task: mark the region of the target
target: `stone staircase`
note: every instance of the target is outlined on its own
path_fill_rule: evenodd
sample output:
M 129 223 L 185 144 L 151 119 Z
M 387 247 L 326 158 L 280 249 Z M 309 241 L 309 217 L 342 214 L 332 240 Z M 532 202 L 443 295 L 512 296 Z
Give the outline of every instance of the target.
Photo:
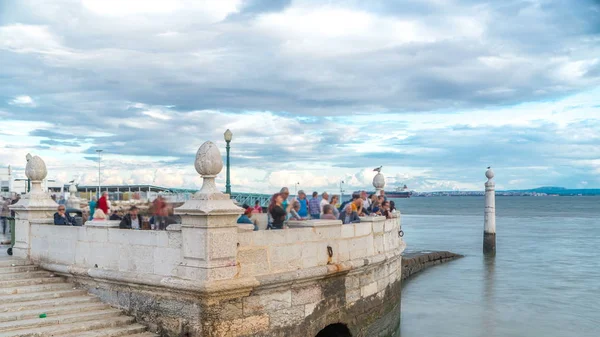
M 137 337 L 157 337 L 158 335 L 148 332 L 146 327 L 135 322 L 134 318 L 127 316 L 121 311 L 101 302 L 97 297 L 88 294 L 86 290 L 79 289 L 62 278 L 40 269 L 35 266 L 29 261 L 0 255 L 0 337 L 27 336 L 104 337 L 122 336 Z

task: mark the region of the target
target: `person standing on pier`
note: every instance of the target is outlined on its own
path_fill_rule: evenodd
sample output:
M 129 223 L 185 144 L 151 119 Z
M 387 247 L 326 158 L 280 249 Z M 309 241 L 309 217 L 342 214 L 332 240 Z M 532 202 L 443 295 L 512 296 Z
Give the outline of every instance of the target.
M 90 210 L 89 211 L 89 220 L 91 220 L 93 219 L 93 215 L 97 206 L 97 197 L 95 196 L 93 196 L 90 201 L 88 205 Z
M 311 218 L 312 219 L 319 219 L 320 217 L 321 211 L 321 207 L 320 202 L 318 196 L 318 192 L 314 191 L 312 194 L 312 198 L 310 201 L 308 206 Z
M 0 220 L 2 227 L 3 234 L 6 234 L 6 232 L 8 225 L 8 220 L 7 218 L 11 216 L 9 207 L 10 203 L 10 200 L 2 197 L 1 199 L 0 197 Z
M 339 195 L 333 195 L 329 203 L 332 207 L 333 209 L 333 213 L 337 220 L 338 217 L 339 219 L 339 210 L 338 210 L 340 199 Z
M 296 201 L 300 202 L 300 210 L 298 211 L 298 215 L 304 218 L 307 218 L 309 213 L 308 207 L 309 207 L 305 192 L 303 190 L 299 190 L 301 191 L 298 191 L 298 195 Z M 290 212 L 290 208 L 285 211 Z
M 284 221 L 286 220 L 287 214 L 283 206 L 283 201 L 284 199 L 282 193 L 275 193 L 271 199 L 271 202 L 269 206 L 268 211 L 272 218 L 272 226 L 271 224 L 272 229 L 283 229 Z
M 323 215 L 324 213 L 324 206 L 329 204 L 329 196 L 327 192 L 323 192 L 322 194 L 322 198 L 320 202 L 320 215 Z
M 282 205 L 284 210 L 288 213 L 290 209 L 291 205 L 288 202 L 289 194 L 289 190 L 287 187 L 283 187 L 282 189 L 281 187 L 280 194 L 282 195 L 283 201 Z
M 102 210 L 105 215 L 110 214 L 109 212 L 110 206 L 108 192 L 106 191 L 102 193 L 102 195 L 98 201 L 97 204 L 96 208 Z
M 255 206 L 253 208 L 252 213 L 262 213 L 263 211 L 262 212 L 262 207 L 260 205 L 260 201 L 258 200 L 255 201 Z

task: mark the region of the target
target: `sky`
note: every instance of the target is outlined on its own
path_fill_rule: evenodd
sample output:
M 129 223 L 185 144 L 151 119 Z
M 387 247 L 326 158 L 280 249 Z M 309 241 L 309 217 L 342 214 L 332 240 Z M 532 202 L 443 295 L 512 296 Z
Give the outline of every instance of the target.
M 320 191 L 339 192 L 341 180 L 346 191 L 372 187 L 373 168 L 382 166 L 389 190 L 404 184 L 416 191 L 455 190 L 482 190 L 487 166 L 495 168 L 497 189 L 524 189 L 545 186 L 600 188 L 600 2 L 589 0 L 477 1 L 473 0 L 341 1 L 286 1 L 82 0 L 14 1 L 0 0 L 0 167 L 11 165 L 16 174 L 22 176 L 27 152 L 45 159 L 51 179 L 94 185 L 98 183 L 96 149 L 102 149 L 102 184 L 152 184 L 171 187 L 200 187 L 202 181 L 194 168 L 195 153 L 205 140 L 214 141 L 225 155 L 224 131 L 231 129 L 231 178 L 233 191 L 271 193 L 284 186 Z M 224 188 L 225 170 L 218 177 L 217 184 Z

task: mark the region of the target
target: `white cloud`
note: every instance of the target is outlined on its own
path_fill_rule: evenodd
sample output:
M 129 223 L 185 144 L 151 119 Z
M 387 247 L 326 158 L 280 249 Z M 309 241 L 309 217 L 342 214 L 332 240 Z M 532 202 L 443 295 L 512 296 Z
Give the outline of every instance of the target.
M 36 105 L 35 101 L 29 96 L 25 95 L 19 95 L 21 96 L 17 96 L 11 100 L 9 102 L 10 105 L 14 105 L 24 107 L 35 107 Z
M 0 26 L 0 49 L 8 50 L 17 53 L 35 53 L 51 55 L 66 55 L 72 53 L 64 47 L 56 36 L 52 34 L 47 26 L 16 24 L 12 25 Z

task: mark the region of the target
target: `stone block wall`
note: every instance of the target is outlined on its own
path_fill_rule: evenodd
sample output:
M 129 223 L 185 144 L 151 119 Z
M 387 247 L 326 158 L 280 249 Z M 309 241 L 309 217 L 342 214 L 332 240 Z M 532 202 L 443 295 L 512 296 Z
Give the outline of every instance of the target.
M 181 262 L 181 231 L 146 231 L 126 230 L 104 226 L 96 226 L 88 225 L 80 227 L 46 225 L 42 224 L 31 224 L 31 258 L 35 263 L 55 264 L 73 267 L 88 268 L 94 268 L 121 272 L 161 276 L 175 276 L 175 269 Z
M 238 248 L 237 252 L 238 276 L 243 277 L 270 274 L 348 262 L 392 251 L 398 248 L 401 240 L 398 235 L 400 226 L 399 217 L 387 220 L 382 217 L 362 218 L 362 223 L 342 225 L 340 221 L 326 220 L 295 222 L 290 223 L 290 229 L 282 230 L 243 232 L 238 233 Z M 331 247 L 332 257 L 329 256 L 328 247 Z

